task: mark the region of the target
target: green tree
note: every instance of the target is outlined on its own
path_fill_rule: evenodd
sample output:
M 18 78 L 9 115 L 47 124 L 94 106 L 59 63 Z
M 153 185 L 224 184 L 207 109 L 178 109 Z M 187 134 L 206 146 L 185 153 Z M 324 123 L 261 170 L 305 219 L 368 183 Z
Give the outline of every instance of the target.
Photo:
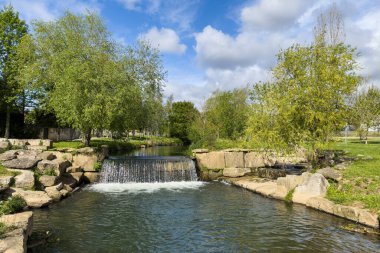
M 140 107 L 144 91 L 140 76 L 136 73 L 136 69 L 142 69 L 147 57 L 136 55 L 132 48 L 123 48 L 112 41 L 103 21 L 96 14 L 90 13 L 83 15 L 75 15 L 68 12 L 55 22 L 35 22 L 33 26 L 34 35 L 23 39 L 22 52 L 29 56 L 25 70 L 20 77 L 24 80 L 31 80 L 33 85 L 44 89 L 47 95 L 47 104 L 54 112 L 59 122 L 69 125 L 83 133 L 83 139 L 85 146 L 89 145 L 92 130 L 100 130 L 107 129 L 120 131 L 129 127 L 134 127 L 136 118 L 134 115 Z M 146 80 L 158 78 L 154 73 L 150 74 Z M 149 47 L 145 47 L 143 51 L 149 54 Z
M 358 130 L 361 139 L 367 140 L 369 129 L 372 128 L 379 127 L 380 123 L 380 90 L 376 87 L 370 87 L 370 88 L 359 93 L 355 96 L 352 111 L 351 124 L 353 124 Z
M 243 135 L 246 125 L 248 115 L 247 115 L 249 106 L 248 103 L 248 94 L 247 90 L 243 89 L 235 89 L 231 91 L 218 91 L 214 92 L 212 96 L 206 101 L 205 106 L 203 113 L 209 122 L 216 127 L 217 131 L 217 138 L 221 138 L 236 139 Z
M 18 82 L 16 78 L 20 69 L 17 59 L 17 50 L 23 36 L 27 34 L 28 27 L 25 22 L 19 18 L 19 14 L 9 5 L 0 10 L 0 99 L 0 103 L 5 104 L 6 110 L 6 123 L 4 137 L 9 139 L 10 133 L 10 122 L 11 120 L 10 115 L 19 97 L 23 95 L 24 89 L 23 85 Z
M 170 126 L 170 136 L 180 138 L 184 143 L 189 144 L 191 139 L 189 138 L 190 132 L 190 128 L 192 124 L 199 115 L 199 111 L 197 110 L 192 102 L 183 101 L 181 102 L 176 102 L 172 104 L 172 111 L 169 116 Z
M 322 32 L 316 36 L 314 43 L 308 46 L 294 45 L 278 54 L 278 64 L 273 70 L 273 82 L 256 84 L 252 92 L 253 108 L 249 122 L 248 135 L 256 144 L 265 143 L 270 146 L 295 147 L 306 143 L 311 144 L 313 151 L 318 145 L 329 141 L 333 134 L 346 124 L 349 114 L 348 99 L 356 89 L 361 79 L 356 72 L 358 68 L 355 58 L 355 49 L 342 43 L 331 44 L 326 42 L 326 33 Z M 267 139 L 276 140 L 271 143 L 267 143 Z

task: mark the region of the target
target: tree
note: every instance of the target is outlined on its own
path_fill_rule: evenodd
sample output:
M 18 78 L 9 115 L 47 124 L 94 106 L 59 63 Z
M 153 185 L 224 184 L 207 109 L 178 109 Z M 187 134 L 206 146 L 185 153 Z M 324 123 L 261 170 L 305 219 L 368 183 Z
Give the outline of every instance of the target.
M 13 109 L 18 98 L 22 95 L 24 90 L 23 85 L 18 82 L 16 78 L 20 68 L 17 62 L 17 50 L 23 36 L 27 34 L 28 27 L 25 22 L 19 18 L 19 14 L 10 5 L 3 8 L 0 12 L 0 98 L 1 102 L 5 104 L 6 110 L 6 124 L 4 136 L 5 138 L 9 138 L 10 134 L 10 123 L 11 119 L 10 116 Z
M 232 91 L 218 91 L 214 92 L 212 96 L 206 101 L 204 111 L 205 116 L 210 123 L 214 125 L 217 129 L 217 138 L 221 138 L 236 139 L 242 135 L 245 129 L 247 120 L 248 104 L 248 92 L 244 89 L 235 89 Z
M 95 14 L 76 15 L 66 12 L 61 18 L 54 22 L 34 22 L 34 34 L 24 39 L 22 45 L 22 51 L 30 57 L 20 79 L 31 81 L 33 85 L 43 89 L 47 95 L 47 104 L 53 111 L 60 123 L 69 125 L 82 132 L 84 144 L 89 145 L 92 130 L 101 130 L 106 129 L 122 132 L 138 125 L 137 119 L 145 102 L 148 93 L 156 99 L 160 93 L 162 78 L 162 71 L 158 54 L 149 45 L 140 43 L 136 50 L 131 47 L 125 48 L 113 42 L 102 20 Z
M 375 87 L 370 87 L 370 88 L 359 93 L 355 96 L 352 111 L 352 115 L 351 122 L 358 130 L 361 139 L 367 140 L 368 134 L 370 128 L 379 127 L 380 123 L 380 90 Z
M 357 74 L 358 66 L 355 59 L 356 50 L 342 43 L 328 43 L 325 30 L 322 28 L 312 44 L 308 46 L 303 46 L 296 44 L 278 54 L 278 65 L 272 70 L 273 82 L 256 84 L 252 92 L 253 108 L 249 123 L 248 136 L 256 143 L 264 142 L 272 147 L 296 147 L 306 143 L 311 144 L 313 151 L 318 145 L 329 141 L 332 135 L 346 124 L 349 114 L 348 99 L 356 89 L 361 79 Z M 272 145 L 264 140 L 275 140 Z
M 183 101 L 181 102 L 176 102 L 172 104 L 172 111 L 169 116 L 170 126 L 170 136 L 179 138 L 186 144 L 190 144 L 190 137 L 189 139 L 190 129 L 191 125 L 199 115 L 199 111 L 197 110 L 192 102 Z

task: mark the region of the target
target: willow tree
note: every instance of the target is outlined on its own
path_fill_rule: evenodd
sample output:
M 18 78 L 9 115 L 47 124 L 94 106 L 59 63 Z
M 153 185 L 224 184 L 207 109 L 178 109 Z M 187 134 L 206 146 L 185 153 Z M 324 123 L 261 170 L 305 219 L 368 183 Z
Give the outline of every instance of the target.
M 11 112 L 14 107 L 17 100 L 23 93 L 23 85 L 17 81 L 17 77 L 19 70 L 19 66 L 17 63 L 17 53 L 18 47 L 23 36 L 27 35 L 27 26 L 25 22 L 19 18 L 19 14 L 14 10 L 12 6 L 5 6 L 0 12 L 0 103 L 5 104 L 6 110 L 6 124 L 4 137 L 9 139 L 10 133 L 10 125 L 11 117 L 10 119 Z
M 304 46 L 296 44 L 278 54 L 278 65 L 272 70 L 273 81 L 265 84 L 257 84 L 252 92 L 253 102 L 253 108 L 249 123 L 248 134 L 250 138 L 257 143 L 263 142 L 270 146 L 296 147 L 307 143 L 313 150 L 322 144 L 330 140 L 332 136 L 346 124 L 349 114 L 348 98 L 355 92 L 361 79 L 357 73 L 358 65 L 355 59 L 356 53 L 355 49 L 335 39 L 330 44 L 327 36 L 328 32 L 323 24 L 311 45 Z M 271 143 L 266 142 L 267 139 L 276 140 Z
M 84 145 L 89 145 L 92 130 L 115 129 L 120 131 L 126 127 L 126 122 L 132 122 L 136 120 L 133 115 L 139 107 L 143 91 L 141 82 L 134 70 L 139 59 L 131 58 L 128 49 L 123 48 L 113 42 L 104 23 L 96 14 L 75 15 L 68 12 L 55 22 L 35 22 L 33 26 L 34 34 L 25 39 L 22 48 L 23 52 L 30 57 L 22 76 L 26 80 L 33 82 L 35 86 L 43 87 L 47 95 L 47 104 L 54 112 L 59 122 L 70 126 L 81 131 L 83 135 Z

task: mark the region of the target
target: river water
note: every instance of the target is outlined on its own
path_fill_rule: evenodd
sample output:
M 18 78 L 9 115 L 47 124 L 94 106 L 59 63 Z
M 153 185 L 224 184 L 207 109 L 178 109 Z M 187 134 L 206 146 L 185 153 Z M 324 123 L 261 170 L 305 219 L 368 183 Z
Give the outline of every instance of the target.
M 342 225 L 350 224 L 346 220 L 298 205 L 293 205 L 260 196 L 244 189 L 218 182 L 207 183 L 196 181 L 181 182 L 151 183 L 106 183 L 89 186 L 73 196 L 46 209 L 35 210 L 34 235 L 38 236 L 48 231 L 53 234 L 48 243 L 33 250 L 32 252 L 140 252 L 319 252 L 380 252 L 380 237 L 352 233 L 341 229 Z M 151 154 L 156 156 L 162 154 L 159 148 L 145 150 L 141 155 Z M 166 155 L 173 154 L 165 148 Z M 173 149 L 177 152 L 178 148 Z

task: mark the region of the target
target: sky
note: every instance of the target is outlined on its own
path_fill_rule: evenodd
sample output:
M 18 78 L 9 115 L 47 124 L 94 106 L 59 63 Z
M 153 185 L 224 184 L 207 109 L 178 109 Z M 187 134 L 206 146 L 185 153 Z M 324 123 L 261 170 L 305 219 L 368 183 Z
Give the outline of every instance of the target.
M 175 101 L 193 101 L 199 109 L 206 99 L 216 90 L 228 90 L 245 87 L 259 81 L 270 80 L 270 71 L 276 64 L 276 55 L 280 49 L 285 49 L 295 43 L 308 44 L 313 40 L 313 28 L 319 15 L 335 4 L 344 17 L 346 42 L 356 48 L 358 53 L 357 60 L 360 65 L 360 74 L 366 78 L 368 85 L 380 86 L 380 0 L 246 0 L 80 0 L 0 0 L 0 6 L 11 3 L 23 19 L 30 23 L 35 19 L 50 21 L 57 19 L 67 10 L 75 13 L 96 12 L 102 17 L 115 40 L 126 45 L 132 44 L 142 37 L 160 50 L 167 75 L 164 91 L 165 98 L 172 94 Z

